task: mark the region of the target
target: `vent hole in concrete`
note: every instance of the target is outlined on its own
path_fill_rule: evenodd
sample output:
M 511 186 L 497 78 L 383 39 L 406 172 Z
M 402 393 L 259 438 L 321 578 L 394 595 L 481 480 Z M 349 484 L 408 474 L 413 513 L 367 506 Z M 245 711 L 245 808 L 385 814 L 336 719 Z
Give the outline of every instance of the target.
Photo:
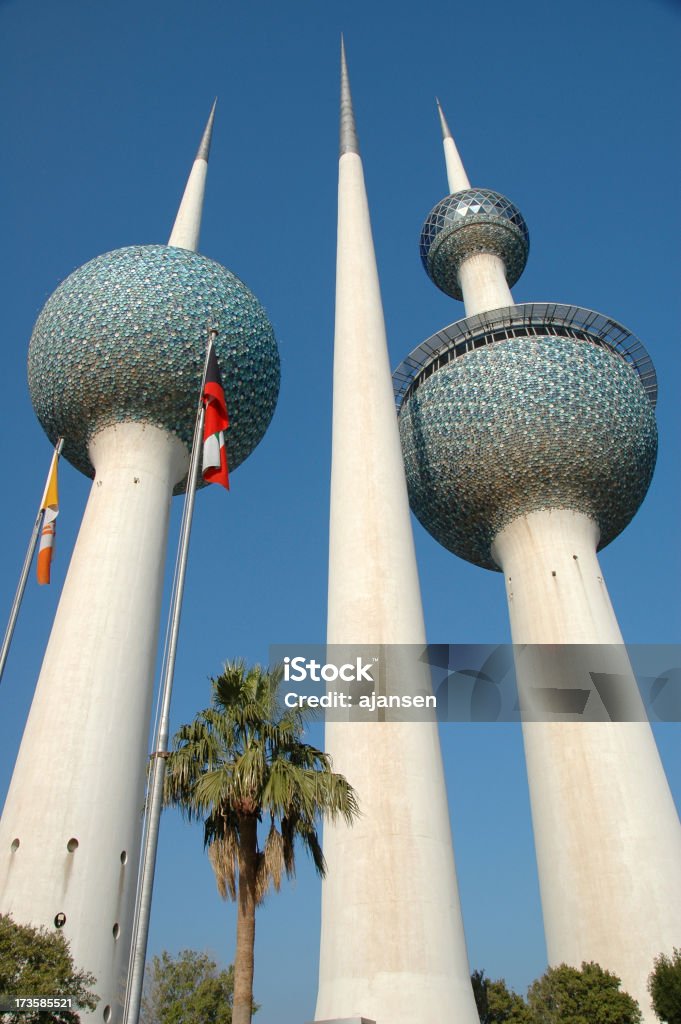
M 79 847 L 79 842 L 76 838 L 72 837 L 67 843 L 67 848 L 68 852 L 73 853 Z
M 16 838 L 12 841 L 11 846 L 11 850 L 14 854 L 19 847 L 20 845 L 20 838 Z
M 112 930 L 114 939 L 116 939 L 117 940 L 120 934 L 120 927 L 118 923 L 115 923 Z
M 110 1021 L 112 1013 L 110 1005 L 105 1005 L 103 1012 L 103 1017 L 105 1022 Z
M 120 861 L 123 865 L 127 863 L 128 856 L 127 855 L 127 851 L 123 850 L 120 855 Z

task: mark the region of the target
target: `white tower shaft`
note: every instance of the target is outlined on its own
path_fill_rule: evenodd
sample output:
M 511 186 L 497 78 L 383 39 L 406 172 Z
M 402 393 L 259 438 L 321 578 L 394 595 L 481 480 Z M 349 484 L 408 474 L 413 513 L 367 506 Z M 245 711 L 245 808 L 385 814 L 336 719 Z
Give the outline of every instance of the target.
M 523 729 L 549 963 L 580 966 L 583 961 L 595 961 L 621 978 L 623 988 L 639 1002 L 646 1024 L 655 1024 L 646 982 L 658 953 L 671 952 L 681 936 L 681 827 L 649 724 L 645 721 L 619 723 L 605 722 L 525 722 Z M 514 644 L 614 644 L 605 654 L 631 702 L 638 700 L 638 688 L 622 646 L 623 642 L 596 554 L 598 528 L 591 519 L 576 511 L 538 511 L 512 521 L 495 539 L 493 552 L 505 575 Z M 550 648 L 533 650 L 535 684 L 539 673 L 541 686 L 561 685 Z M 527 688 L 533 680 L 524 674 L 518 661 L 518 686 Z M 583 679 L 575 678 L 575 686 L 585 685 Z
M 320 979 L 316 1016 L 320 1020 L 363 1016 L 383 1024 L 422 1024 L 453 1019 L 462 1024 L 476 1024 L 478 1019 L 471 989 L 455 873 L 449 819 L 436 724 L 395 722 L 327 722 L 325 745 L 337 770 L 345 774 L 358 792 L 362 816 L 353 827 L 325 826 L 324 848 L 329 870 L 323 886 Z M 330 644 L 425 644 L 425 635 L 403 464 L 398 433 L 381 300 L 361 160 L 358 151 L 345 65 L 343 60 L 342 123 L 339 196 L 330 536 L 328 638 Z
M 470 256 L 462 262 L 458 272 L 459 281 L 464 299 L 465 312 L 467 317 L 489 310 L 514 305 L 514 300 L 507 282 L 504 261 L 498 256 L 491 253 L 477 253 Z
M 155 427 L 125 422 L 101 431 L 88 448 L 96 474 L 62 593 L 0 825 L 0 908 L 18 921 L 53 928 L 56 914 L 65 914 L 64 936 L 69 940 L 76 965 L 94 973 L 101 1002 L 96 1015 L 115 1022 L 124 993 L 137 874 L 152 687 L 157 644 L 171 490 L 186 472 L 187 456 L 183 444 Z
M 121 1022 L 129 956 L 138 867 L 151 708 L 165 562 L 168 519 L 173 488 L 186 475 L 189 458 L 185 446 L 171 434 L 147 423 L 123 422 L 99 431 L 88 445 L 95 478 L 59 604 L 0 825 L 0 911 L 12 913 L 16 921 L 54 927 L 56 914 L 65 914 L 64 935 L 69 941 L 76 966 L 93 972 L 100 1000 L 95 1016 L 113 1024 Z M 205 176 L 215 105 L 213 105 L 169 244 L 193 249 L 198 241 Z
M 557 509 L 534 512 L 511 521 L 494 539 L 493 554 L 505 575 L 513 642 L 518 645 L 539 645 L 524 654 L 517 652 L 516 667 L 521 699 L 529 703 L 533 686 L 558 687 L 565 684 L 565 660 L 547 645 L 603 645 L 601 669 L 618 675 L 621 702 L 641 714 L 642 722 L 524 722 L 523 731 L 549 963 L 574 965 L 593 960 L 621 977 L 623 988 L 639 1001 L 646 1024 L 656 1024 L 646 984 L 656 955 L 670 952 L 681 936 L 681 826 L 629 661 L 596 554 L 599 537 L 597 524 L 580 512 Z M 477 253 L 462 263 L 459 274 L 467 316 L 513 304 L 501 258 Z M 582 651 L 574 647 L 575 688 L 586 685 L 581 673 Z M 441 113 L 445 143 L 448 130 Z

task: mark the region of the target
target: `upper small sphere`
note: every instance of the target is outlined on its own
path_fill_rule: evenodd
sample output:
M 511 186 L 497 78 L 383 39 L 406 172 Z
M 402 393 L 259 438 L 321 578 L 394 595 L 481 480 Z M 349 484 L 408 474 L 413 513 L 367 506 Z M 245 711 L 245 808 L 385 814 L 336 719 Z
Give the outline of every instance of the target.
M 98 257 L 73 272 L 52 294 L 38 317 L 29 346 L 28 377 L 33 408 L 51 441 L 64 436 L 64 456 L 87 476 L 95 475 L 88 454 L 88 441 L 106 426 L 124 421 L 148 422 L 175 434 L 190 450 L 209 328 L 218 330 L 215 346 L 225 390 L 230 421 L 227 441 L 230 470 L 236 468 L 260 442 L 274 413 L 280 382 L 279 356 L 271 324 L 256 297 L 235 275 L 217 263 L 193 251 L 161 245 L 123 247 Z
M 645 497 L 655 466 L 657 435 L 653 406 L 637 373 L 616 351 L 578 338 L 529 336 L 492 342 L 438 366 L 403 400 L 399 421 L 411 506 L 419 521 L 441 544 L 464 559 L 490 569 L 498 569 L 490 551 L 496 534 L 515 518 L 541 509 L 571 509 L 591 516 L 599 525 L 601 549 L 624 529 Z
M 461 300 L 463 296 L 458 277 L 459 267 L 466 258 L 476 253 L 487 253 L 497 255 L 503 260 L 509 288 L 515 284 L 523 272 L 529 254 L 529 233 L 523 217 L 517 207 L 501 194 L 487 189 L 466 189 L 455 193 L 440 201 L 426 218 L 421 232 L 420 243 L 421 258 L 426 271 L 435 284 L 448 295 Z

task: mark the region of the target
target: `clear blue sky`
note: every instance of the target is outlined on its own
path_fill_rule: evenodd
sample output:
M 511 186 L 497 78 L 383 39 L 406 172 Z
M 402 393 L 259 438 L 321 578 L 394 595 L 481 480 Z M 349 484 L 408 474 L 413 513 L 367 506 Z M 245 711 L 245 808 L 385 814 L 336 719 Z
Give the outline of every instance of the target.
M 201 249 L 245 279 L 271 315 L 282 352 L 282 392 L 267 438 L 233 477 L 231 494 L 209 487 L 197 504 L 172 716 L 176 727 L 209 702 L 208 680 L 229 656 L 266 661 L 270 643 L 323 641 L 325 618 L 335 251 L 339 32 L 345 32 L 393 365 L 425 337 L 463 315 L 462 306 L 438 292 L 421 269 L 417 242 L 422 219 L 447 190 L 434 99 L 439 94 L 473 183 L 506 193 L 524 213 L 532 237 L 529 265 L 514 291 L 516 301 L 553 300 L 595 308 L 623 322 L 647 344 L 660 376 L 660 457 L 648 499 L 627 531 L 601 557 L 623 633 L 631 643 L 679 642 L 679 473 L 678 126 L 680 6 L 668 0 L 481 1 L 455 5 L 448 0 L 230 3 L 223 0 L 119 0 L 115 5 L 72 0 L 0 0 L 0 73 L 3 132 L 3 371 L 0 383 L 4 485 L 0 555 L 0 619 L 8 609 L 51 451 L 29 404 L 25 355 L 34 320 L 47 296 L 73 269 L 102 252 L 132 243 L 165 242 L 213 96 L 219 96 Z M 470 962 L 522 990 L 546 965 L 521 741 L 514 725 L 447 725 L 441 732 Z M 255 987 L 260 1024 L 297 1024 L 313 1018 L 318 950 L 319 886 L 303 860 L 297 883 L 269 901 L 259 914 Z M 219 902 L 199 831 L 169 815 L 163 821 L 150 949 L 209 948 L 223 964 L 233 959 L 235 909 Z M 90 482 L 64 464 L 54 586 L 29 588 L 0 695 L 0 794 L 6 789 Z M 504 642 L 509 636 L 502 578 L 455 559 L 414 524 L 428 633 L 432 642 Z M 674 793 L 681 800 L 680 726 L 655 730 Z

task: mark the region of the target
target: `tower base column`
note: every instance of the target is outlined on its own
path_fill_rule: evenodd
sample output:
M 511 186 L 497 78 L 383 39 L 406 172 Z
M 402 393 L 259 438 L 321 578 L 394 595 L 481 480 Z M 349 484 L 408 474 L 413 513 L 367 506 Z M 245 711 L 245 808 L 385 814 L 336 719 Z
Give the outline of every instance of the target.
M 670 953 L 681 937 L 681 826 L 648 721 L 587 721 L 525 721 L 523 731 L 547 947 L 550 964 L 580 966 L 583 961 L 595 961 L 621 978 L 622 988 L 638 1001 L 646 1024 L 656 1024 L 646 983 L 658 953 Z M 514 644 L 537 646 L 517 654 L 517 673 L 521 704 L 528 698 L 531 686 L 565 687 L 565 660 L 551 645 L 612 645 L 611 655 L 604 646 L 605 660 L 611 659 L 626 702 L 631 706 L 639 694 L 596 555 L 598 529 L 594 521 L 579 512 L 560 510 L 535 512 L 511 522 L 495 539 L 493 553 L 505 576 Z M 531 678 L 523 674 L 523 665 L 531 666 Z M 579 649 L 575 647 L 575 663 L 580 663 Z M 585 680 L 574 678 L 575 688 Z
M 96 977 L 95 991 L 100 997 L 96 1018 L 112 1024 L 120 1020 L 129 952 L 138 863 L 151 708 L 165 562 L 167 532 L 172 491 L 187 469 L 187 453 L 181 441 L 155 426 L 126 422 L 103 429 L 88 446 L 96 473 L 58 607 L 0 824 L 0 912 L 12 914 L 16 922 L 55 929 L 58 914 L 77 969 L 90 970 Z

